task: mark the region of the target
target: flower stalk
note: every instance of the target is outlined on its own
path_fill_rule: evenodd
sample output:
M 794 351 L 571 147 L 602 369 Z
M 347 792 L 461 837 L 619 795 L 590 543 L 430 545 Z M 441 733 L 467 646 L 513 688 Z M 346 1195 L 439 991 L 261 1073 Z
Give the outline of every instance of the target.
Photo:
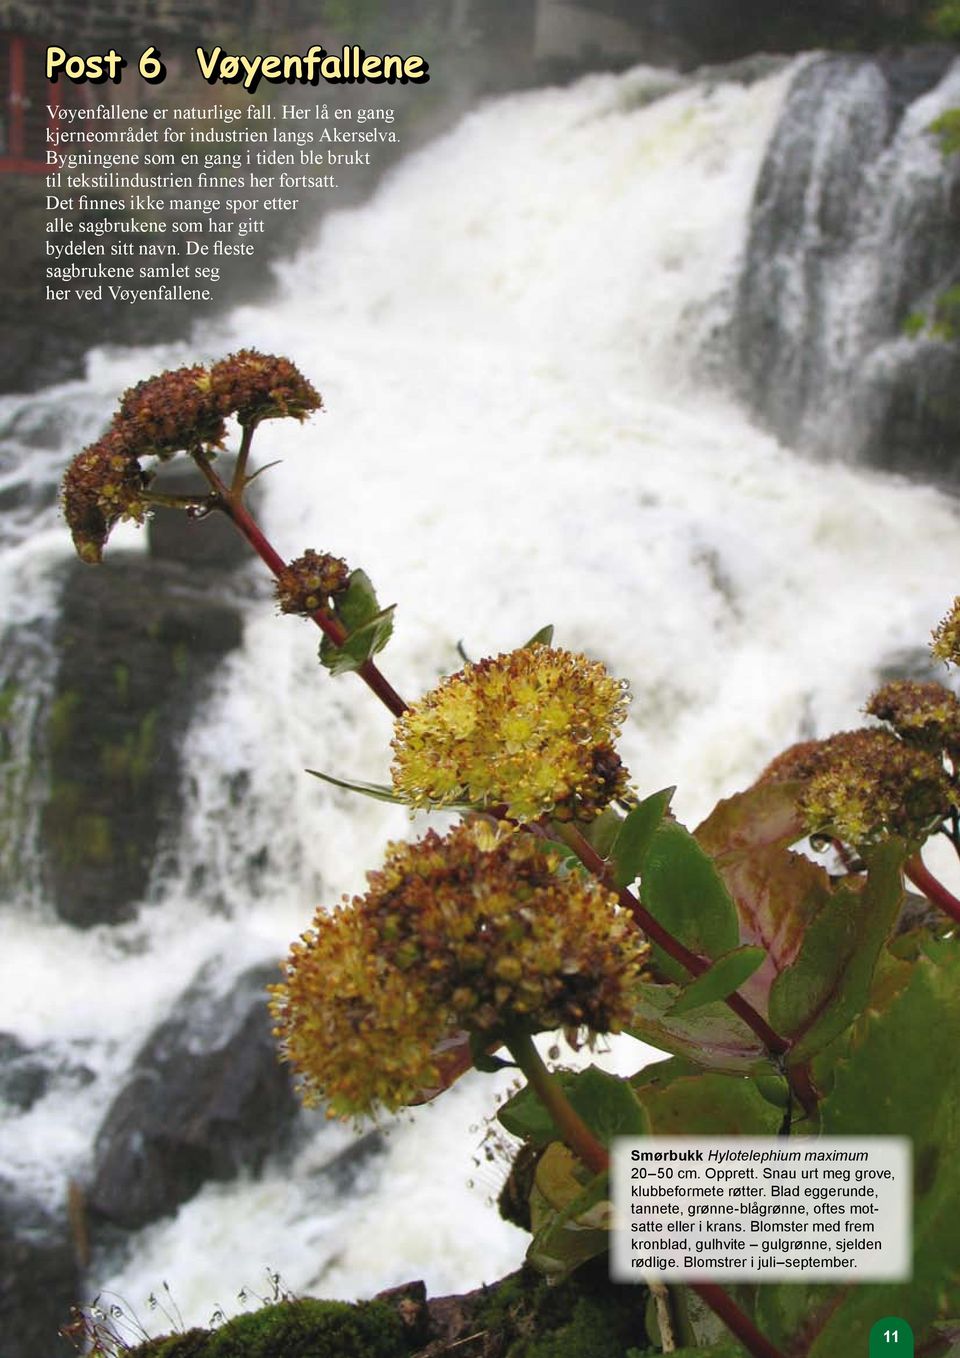
M 196 449 L 191 455 L 212 489 L 214 507 L 225 513 L 237 530 L 278 580 L 286 568 L 286 564 L 269 541 L 247 508 L 242 497 L 246 481 L 235 477 L 233 487 L 227 487 L 218 475 L 206 453 Z M 360 677 L 395 717 L 401 716 L 407 709 L 407 705 L 386 678 L 373 660 L 367 660 L 357 671 Z M 325 609 L 319 608 L 309 616 L 334 645 L 342 646 L 347 639 L 347 633 L 340 621 Z M 249 453 L 249 437 L 253 429 L 248 429 L 243 437 Z
M 919 852 L 906 862 L 904 869 L 905 876 L 934 904 L 944 911 L 955 922 L 960 923 L 960 900 L 952 894 L 926 866 Z
M 559 1083 L 545 1065 L 529 1033 L 516 1032 L 508 1036 L 505 1043 L 517 1065 L 528 1081 L 552 1119 L 568 1148 L 595 1174 L 605 1173 L 609 1168 L 609 1153 L 568 1101 Z

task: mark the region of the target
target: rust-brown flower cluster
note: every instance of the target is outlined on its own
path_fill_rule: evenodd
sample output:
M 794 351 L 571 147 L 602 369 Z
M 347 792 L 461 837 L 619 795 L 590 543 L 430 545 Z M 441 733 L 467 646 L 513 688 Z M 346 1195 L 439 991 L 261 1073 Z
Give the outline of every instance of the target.
M 179 451 L 196 447 L 221 445 L 226 434 L 225 415 L 230 411 L 221 409 L 211 389 L 210 373 L 201 365 L 168 371 L 138 384 L 123 394 L 112 428 L 122 439 L 131 457 L 157 456 L 165 460 Z
M 770 764 L 758 782 L 769 783 L 798 779 L 806 782 L 798 803 L 810 834 L 829 834 L 851 845 L 863 846 L 895 834 L 912 843 L 922 842 L 949 813 L 955 797 L 939 753 L 902 741 L 893 732 L 877 727 L 839 733 L 821 741 L 807 741 L 791 747 Z
M 113 527 L 121 520 L 143 521 L 146 510 L 144 495 L 151 476 L 142 470 L 137 459 L 129 457 L 121 436 L 111 430 L 102 439 L 86 448 L 73 459 L 64 477 L 62 492 L 64 511 L 73 536 L 75 547 L 82 560 L 92 563 L 100 562 L 103 547 Z
M 397 722 L 393 744 L 395 758 L 392 771 L 395 788 L 414 806 L 438 806 L 464 803 L 476 807 L 504 807 L 509 817 L 523 823 L 550 812 L 559 818 L 589 820 L 626 789 L 628 776 L 614 748 L 626 711 L 626 688 L 600 664 L 584 656 L 540 644 L 465 666 L 408 709 Z
M 357 1115 L 405 1106 L 438 1083 L 438 1049 L 452 1032 L 466 1030 L 488 1043 L 520 1031 L 531 1033 L 562 1027 L 591 1034 L 618 1030 L 630 1019 L 631 990 L 647 950 L 632 920 L 617 911 L 616 898 L 596 880 L 574 872 L 558 875 L 558 859 L 528 834 L 489 838 L 462 824 L 442 838 L 431 830 L 418 844 L 391 844 L 383 868 L 368 875 L 368 891 L 330 913 L 320 911 L 286 963 L 284 982 L 273 988 L 271 1004 L 283 1056 L 295 1067 L 307 1103 L 326 1102 L 331 1115 Z
M 98 563 L 111 529 L 124 518 L 142 523 L 151 473 L 141 466 L 140 459 L 153 456 L 164 461 L 180 451 L 197 452 L 221 447 L 226 432 L 225 419 L 232 414 L 248 429 L 264 419 L 286 416 L 301 420 L 323 406 L 320 396 L 289 360 L 244 349 L 207 368 L 197 365 L 170 370 L 126 390 L 107 434 L 78 454 L 65 475 L 62 490 L 63 509 L 79 555 L 86 561 Z
M 865 708 L 866 712 L 889 724 L 903 741 L 934 751 L 941 751 L 949 756 L 955 765 L 960 751 L 960 701 L 952 691 L 939 683 L 895 680 L 884 685 L 873 694 Z
M 328 605 L 332 597 L 343 592 L 349 583 L 350 571 L 346 563 L 338 558 L 307 549 L 302 556 L 288 563 L 276 582 L 276 595 L 282 613 L 310 616 L 319 609 Z
M 312 412 L 322 407 L 322 400 L 315 389 L 288 359 L 264 354 L 252 349 L 240 351 L 212 366 L 209 377 L 210 391 L 219 408 L 234 414 L 242 426 L 272 418 L 295 418 L 302 421 Z

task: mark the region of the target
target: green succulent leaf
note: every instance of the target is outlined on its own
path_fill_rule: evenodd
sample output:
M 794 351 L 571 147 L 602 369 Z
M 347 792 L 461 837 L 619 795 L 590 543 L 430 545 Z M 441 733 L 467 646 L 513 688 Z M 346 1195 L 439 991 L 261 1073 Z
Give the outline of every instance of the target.
M 334 600 L 334 612 L 347 634 L 346 640 L 338 647 L 325 636 L 320 645 L 320 661 L 333 675 L 354 672 L 385 647 L 392 634 L 395 605 L 381 610 L 375 591 L 369 578 L 363 570 L 357 569 L 351 573 L 346 590 Z
M 675 1058 L 645 1067 L 631 1082 L 637 1097 L 648 1114 L 653 1136 L 681 1135 L 758 1136 L 777 1134 L 783 1111 L 775 1109 L 759 1092 L 756 1082 L 746 1077 L 705 1072 L 686 1060 Z
M 713 861 L 689 831 L 674 821 L 664 821 L 654 830 L 643 858 L 641 889 L 641 902 L 671 934 L 693 952 L 709 958 L 718 958 L 736 948 L 740 942 L 737 915 L 733 900 Z M 690 978 L 688 972 L 660 949 L 654 948 L 655 961 L 663 973 L 684 983 Z
M 614 1136 L 640 1136 L 649 1134 L 648 1120 L 628 1081 L 591 1066 L 580 1072 L 555 1072 L 555 1077 L 573 1108 L 603 1144 L 608 1145 Z M 511 1098 L 498 1112 L 498 1119 L 508 1132 L 536 1145 L 546 1145 L 560 1136 L 559 1131 L 529 1084 Z
M 654 835 L 669 807 L 675 788 L 671 787 L 650 795 L 630 811 L 622 823 L 610 850 L 610 856 L 614 866 L 614 877 L 616 885 L 621 888 L 630 885 L 640 875 L 645 857 Z
M 321 640 L 319 653 L 322 665 L 334 676 L 357 671 L 376 654 L 383 650 L 392 635 L 395 604 L 378 613 L 349 633 L 342 645 L 337 646 L 326 636 Z
M 802 1331 L 810 1358 L 831 1358 L 838 1354 L 866 1353 L 873 1322 L 887 1314 L 908 1316 L 920 1347 L 939 1353 L 933 1341 L 943 1332 L 941 1317 L 960 1314 L 960 1274 L 957 1269 L 957 1203 L 960 1199 L 960 1163 L 956 1151 L 960 1112 L 960 1070 L 955 1056 L 960 1047 L 960 952 L 955 941 L 936 959 L 921 955 L 913 966 L 911 980 L 882 1011 L 868 1010 L 858 1025 L 856 1037 L 836 1063 L 832 1090 L 821 1107 L 823 1135 L 889 1135 L 909 1137 L 913 1148 L 913 1275 L 909 1281 L 862 1284 L 856 1287 L 779 1285 L 757 1288 L 756 1323 L 776 1344 L 789 1345 Z
M 346 590 L 335 598 L 335 614 L 349 634 L 370 622 L 381 610 L 373 585 L 365 571 L 356 568 L 350 574 Z
M 587 841 L 602 859 L 608 859 L 624 823 L 624 818 L 609 806 L 586 827 L 583 832 Z
M 803 936 L 797 959 L 780 974 L 770 990 L 769 1014 L 774 1028 L 793 1042 L 788 1060 L 792 1063 L 807 1059 L 842 1033 L 866 1007 L 881 949 L 892 931 L 903 896 L 901 869 L 905 850 L 901 841 L 892 839 L 869 852 L 867 880 L 859 891 L 843 885 L 834 893 L 828 909 L 821 909 Z
M 661 1050 L 683 1057 L 698 1067 L 736 1075 L 775 1073 L 776 1068 L 766 1049 L 757 1036 L 722 1002 L 712 1002 L 687 1015 L 669 1013 L 680 994 L 678 986 L 642 983 L 635 990 L 635 1006 L 627 1032 L 632 1036 Z
M 719 957 L 708 970 L 684 987 L 669 1011 L 671 1015 L 684 1014 L 717 1000 L 722 1000 L 735 991 L 766 961 L 767 954 L 763 947 L 743 945 Z
M 554 635 L 554 624 L 548 624 L 541 628 L 525 643 L 521 649 L 529 649 L 541 645 L 549 646 L 552 644 Z
M 400 805 L 406 805 L 405 799 L 397 794 L 391 786 L 357 780 L 347 780 L 313 769 L 306 769 L 307 774 L 338 788 L 357 793 L 377 801 Z

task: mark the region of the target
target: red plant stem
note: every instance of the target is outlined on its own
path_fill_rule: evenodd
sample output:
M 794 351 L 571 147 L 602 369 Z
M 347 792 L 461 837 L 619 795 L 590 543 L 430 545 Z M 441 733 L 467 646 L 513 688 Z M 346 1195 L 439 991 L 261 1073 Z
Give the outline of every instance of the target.
M 956 922 L 960 922 L 960 902 L 926 867 L 919 853 L 906 862 L 904 869 L 905 876 L 933 903 L 939 907 Z
M 621 905 L 630 912 L 641 929 L 671 957 L 696 977 L 702 974 L 712 965 L 711 960 L 694 953 L 662 926 L 631 892 L 624 888 L 618 892 Z M 774 1031 L 758 1012 L 736 991 L 725 999 L 728 1006 L 742 1019 L 773 1054 L 784 1055 L 789 1049 L 790 1043 Z M 602 880 L 609 878 L 609 867 L 578 830 L 567 824 L 560 827 L 565 840 L 585 865 Z
M 236 493 L 227 488 L 203 455 L 195 455 L 195 460 L 213 489 L 217 507 L 223 511 L 272 573 L 279 578 L 287 564 L 275 550 L 241 500 L 242 485 Z M 356 672 L 396 718 L 407 710 L 407 705 L 372 660 L 367 660 Z M 341 646 L 347 640 L 347 632 L 337 618 L 319 608 L 310 617 L 335 646 Z
M 701 1299 L 723 1322 L 754 1358 L 784 1358 L 783 1354 L 758 1330 L 750 1319 L 718 1285 L 705 1284 L 690 1284 L 691 1288 Z

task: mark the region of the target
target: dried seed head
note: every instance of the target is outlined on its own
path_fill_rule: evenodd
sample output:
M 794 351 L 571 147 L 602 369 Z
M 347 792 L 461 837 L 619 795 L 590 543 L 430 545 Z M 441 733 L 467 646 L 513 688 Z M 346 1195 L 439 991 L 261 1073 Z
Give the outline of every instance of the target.
M 344 560 L 308 549 L 303 555 L 288 564 L 276 582 L 276 594 L 282 612 L 307 616 L 328 605 L 331 597 L 344 591 L 349 583 L 350 571 Z
M 949 812 L 954 798 L 939 755 L 907 744 L 888 731 L 874 727 L 840 733 L 818 744 L 818 749 L 808 751 L 803 760 L 810 780 L 799 801 L 809 833 L 829 833 L 852 845 L 865 845 L 896 834 L 913 843 L 922 842 Z
M 65 473 L 62 485 L 62 506 L 77 551 L 83 561 L 98 563 L 111 530 L 121 520 L 143 521 L 145 510 L 143 494 L 151 478 L 141 468 L 135 456 L 131 455 L 121 434 L 112 429 L 101 439 L 82 450 L 73 460 Z
M 873 694 L 865 708 L 866 712 L 890 724 L 904 741 L 932 750 L 942 750 L 954 757 L 960 749 L 960 701 L 952 691 L 938 683 L 895 680 L 884 685 Z
M 311 412 L 322 409 L 322 398 L 289 359 L 260 353 L 253 349 L 239 351 L 213 365 L 209 375 L 211 392 L 222 414 L 234 414 L 242 425 L 254 424 L 268 418 L 291 417 L 302 421 Z
M 225 435 L 224 412 L 211 388 L 210 376 L 204 367 L 197 365 L 168 371 L 138 384 L 123 395 L 113 427 L 121 434 L 127 446 L 135 456 L 153 455 L 166 459 L 178 451 L 204 446 L 220 446 Z

